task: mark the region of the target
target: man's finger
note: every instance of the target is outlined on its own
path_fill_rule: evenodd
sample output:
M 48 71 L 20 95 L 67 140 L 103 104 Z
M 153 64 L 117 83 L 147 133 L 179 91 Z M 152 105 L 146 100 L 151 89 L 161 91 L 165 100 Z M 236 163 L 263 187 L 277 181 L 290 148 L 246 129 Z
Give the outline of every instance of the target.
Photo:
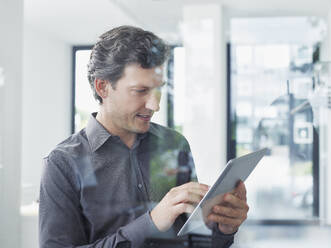
M 241 225 L 242 221 L 241 219 L 231 218 L 230 217 L 222 216 L 214 214 L 210 214 L 208 217 L 208 220 L 221 224 L 230 225 L 232 227 L 239 227 Z
M 200 202 L 203 196 L 199 194 L 196 194 L 186 190 L 182 190 L 182 191 L 177 193 L 172 200 L 172 204 L 177 205 L 175 204 L 182 203 L 193 203 L 195 204 Z
M 225 194 L 225 196 L 223 198 L 224 202 L 235 208 L 243 209 L 247 209 L 248 211 L 248 206 L 245 200 L 241 200 L 241 199 L 231 194 Z
M 242 181 L 240 181 L 234 191 L 234 195 L 238 197 L 242 200 L 246 201 L 247 200 L 246 195 L 247 193 L 245 185 Z
M 204 184 L 200 184 L 196 182 L 190 182 L 171 189 L 169 193 L 172 195 L 176 195 L 182 193 L 180 192 L 186 191 L 199 195 L 202 197 L 206 194 L 209 188 L 209 186 Z
M 199 195 L 203 197 L 207 192 L 206 190 L 197 189 L 193 188 L 194 189 L 189 189 L 188 191 L 195 194 Z
M 191 214 L 193 212 L 194 208 L 194 206 L 190 204 L 185 203 L 181 203 L 174 206 L 174 211 L 175 211 L 177 216 L 183 213 L 187 213 Z
M 181 189 L 199 189 L 207 191 L 209 188 L 209 186 L 205 184 L 203 184 L 196 182 L 190 182 L 179 186 L 173 189 L 183 190 Z
M 245 213 L 246 212 L 240 211 L 237 209 L 232 208 L 218 205 L 218 206 L 213 207 L 213 213 L 224 216 L 232 218 L 246 218 Z

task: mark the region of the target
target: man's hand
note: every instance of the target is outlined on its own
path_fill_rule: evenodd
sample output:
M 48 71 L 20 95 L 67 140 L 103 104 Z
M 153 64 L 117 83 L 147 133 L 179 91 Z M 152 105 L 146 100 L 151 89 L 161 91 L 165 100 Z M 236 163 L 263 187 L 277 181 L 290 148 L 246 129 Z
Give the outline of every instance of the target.
M 223 202 L 213 207 L 212 212 L 208 217 L 208 220 L 214 222 L 218 223 L 218 227 L 221 232 L 225 234 L 231 234 L 237 231 L 239 227 L 246 219 L 249 208 L 246 201 L 247 201 L 246 194 L 246 189 L 244 183 L 241 181 L 238 185 L 232 192 L 225 194 L 223 198 Z
M 178 216 L 183 213 L 190 213 L 194 210 L 194 206 L 201 200 L 208 190 L 208 185 L 200 184 L 196 182 L 190 182 L 177 187 L 172 188 L 163 198 L 157 206 L 152 210 L 150 214 L 153 221 L 157 228 L 161 231 L 167 231 L 173 224 Z

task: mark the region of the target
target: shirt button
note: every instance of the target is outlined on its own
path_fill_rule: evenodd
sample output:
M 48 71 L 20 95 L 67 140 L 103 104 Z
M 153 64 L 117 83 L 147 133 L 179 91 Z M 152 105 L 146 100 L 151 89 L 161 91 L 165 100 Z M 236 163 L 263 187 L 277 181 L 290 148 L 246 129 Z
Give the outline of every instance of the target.
M 138 188 L 142 189 L 140 188 L 142 188 L 142 184 L 139 183 L 138 186 Z

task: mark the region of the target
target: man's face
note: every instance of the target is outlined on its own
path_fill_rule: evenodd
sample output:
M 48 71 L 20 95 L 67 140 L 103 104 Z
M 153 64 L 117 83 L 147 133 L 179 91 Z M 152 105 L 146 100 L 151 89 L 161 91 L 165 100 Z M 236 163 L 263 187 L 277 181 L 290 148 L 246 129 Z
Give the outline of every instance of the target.
M 113 128 L 115 128 L 116 132 L 125 133 L 144 133 L 149 130 L 151 118 L 155 112 L 159 110 L 159 104 L 161 96 L 161 88 L 163 85 L 163 76 L 162 72 L 163 70 L 161 66 L 149 69 L 145 69 L 136 64 L 132 64 L 125 67 L 123 76 L 116 82 L 115 89 L 108 87 L 108 97 L 103 99 L 103 105 L 107 119 L 111 121 Z

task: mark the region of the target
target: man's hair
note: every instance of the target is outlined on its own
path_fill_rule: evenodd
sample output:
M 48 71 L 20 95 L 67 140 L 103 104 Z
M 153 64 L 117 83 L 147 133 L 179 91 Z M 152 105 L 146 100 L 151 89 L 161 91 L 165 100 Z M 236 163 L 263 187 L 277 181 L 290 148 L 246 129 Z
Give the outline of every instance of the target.
M 88 66 L 88 79 L 95 98 L 101 105 L 102 99 L 97 93 L 94 86 L 94 82 L 96 78 L 106 80 L 110 82 L 112 87 L 115 89 L 116 83 L 123 75 L 125 66 L 132 64 L 138 64 L 143 68 L 153 68 L 162 65 L 167 59 L 169 55 L 169 46 L 161 39 L 151 32 L 132 26 L 120 26 L 109 31 L 101 35 L 92 50 Z

